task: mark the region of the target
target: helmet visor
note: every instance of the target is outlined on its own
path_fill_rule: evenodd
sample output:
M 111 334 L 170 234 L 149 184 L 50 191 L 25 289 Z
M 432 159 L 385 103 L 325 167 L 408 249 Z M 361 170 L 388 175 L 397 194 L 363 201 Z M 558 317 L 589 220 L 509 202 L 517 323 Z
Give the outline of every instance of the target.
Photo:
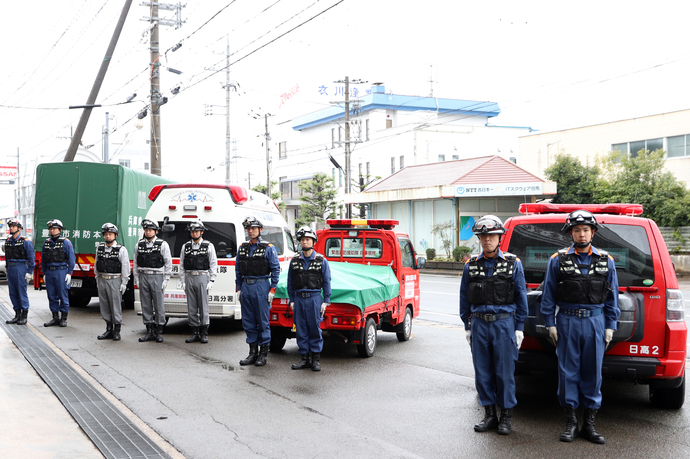
M 501 223 L 491 218 L 480 218 L 473 226 L 473 232 L 485 233 L 496 232 L 503 232 L 503 228 Z

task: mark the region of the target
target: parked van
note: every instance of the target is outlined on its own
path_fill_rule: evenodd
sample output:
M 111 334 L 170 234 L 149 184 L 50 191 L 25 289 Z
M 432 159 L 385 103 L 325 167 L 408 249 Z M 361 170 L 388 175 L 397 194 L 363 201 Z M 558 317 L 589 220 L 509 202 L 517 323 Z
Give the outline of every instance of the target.
M 235 264 L 238 247 L 248 239 L 242 224 L 246 217 L 253 216 L 260 220 L 264 227 L 261 237 L 275 246 L 278 253 L 281 269 L 285 269 L 295 252 L 294 240 L 286 222 L 275 203 L 265 195 L 236 186 L 201 184 L 166 184 L 153 187 L 148 197 L 153 203 L 146 217 L 157 222 L 161 228 L 157 236 L 168 242 L 173 256 L 173 274 L 164 294 L 166 318 L 187 318 L 187 300 L 179 279 L 179 257 L 183 244 L 191 239 L 186 229 L 189 222 L 201 220 L 206 229 L 202 237 L 214 244 L 218 261 L 218 275 L 209 296 L 209 314 L 212 319 L 241 319 L 241 310 L 235 286 Z M 135 294 L 135 311 L 141 316 L 141 304 L 138 290 Z

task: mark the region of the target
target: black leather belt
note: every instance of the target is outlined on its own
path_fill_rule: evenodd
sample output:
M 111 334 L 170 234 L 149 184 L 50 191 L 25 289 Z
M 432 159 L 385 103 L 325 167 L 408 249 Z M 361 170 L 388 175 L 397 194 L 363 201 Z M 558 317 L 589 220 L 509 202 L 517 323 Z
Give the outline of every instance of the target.
M 476 317 L 481 319 L 487 322 L 492 322 L 508 318 L 515 315 L 512 313 L 497 313 L 493 314 L 485 313 L 472 313 L 472 317 Z
M 11 266 L 24 265 L 26 266 L 26 262 L 7 262 L 7 266 Z
M 309 298 L 313 296 L 320 295 L 320 292 L 299 292 L 296 294 L 303 298 Z
M 269 278 L 248 278 L 243 280 L 248 284 L 253 284 L 266 281 L 269 281 Z
M 595 316 L 599 315 L 603 313 L 603 308 L 593 309 L 571 309 L 559 308 L 559 314 L 562 313 L 580 318 L 586 318 Z
M 59 270 L 66 270 L 67 268 L 67 266 L 48 266 L 47 268 L 52 271 Z

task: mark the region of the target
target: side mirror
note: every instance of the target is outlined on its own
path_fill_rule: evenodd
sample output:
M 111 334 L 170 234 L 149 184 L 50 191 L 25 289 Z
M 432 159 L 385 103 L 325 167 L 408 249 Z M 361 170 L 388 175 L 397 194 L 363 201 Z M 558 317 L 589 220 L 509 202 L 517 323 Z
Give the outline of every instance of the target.
M 421 257 L 417 257 L 417 265 L 418 269 L 422 269 L 426 267 L 426 260 L 425 258 L 420 256 Z
M 175 224 L 163 224 L 161 228 L 161 231 L 164 232 L 173 232 L 175 229 Z

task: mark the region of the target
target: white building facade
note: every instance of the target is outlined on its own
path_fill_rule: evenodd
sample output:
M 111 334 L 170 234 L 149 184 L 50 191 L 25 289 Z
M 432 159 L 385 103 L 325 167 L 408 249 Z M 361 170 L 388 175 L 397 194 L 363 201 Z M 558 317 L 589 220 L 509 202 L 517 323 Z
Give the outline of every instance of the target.
M 525 127 L 497 126 L 489 122 L 500 114 L 498 103 L 388 94 L 383 85 L 374 85 L 368 95 L 350 101 L 350 162 L 351 188 L 353 195 L 359 192 L 359 184 L 373 184 L 408 166 L 436 163 L 492 155 L 498 155 L 514 163 L 521 162 L 518 153 L 519 137 L 532 130 Z M 291 125 L 276 131 L 274 139 L 278 144 L 278 158 L 273 158 L 272 176 L 279 180 L 282 198 L 287 205 L 286 218 L 291 225 L 298 217 L 301 193 L 298 182 L 309 179 L 319 172 L 332 176 L 338 190 L 338 202 L 360 202 L 354 196 L 345 198 L 345 112 L 343 102 L 336 105 L 293 119 Z
M 594 165 L 597 155 L 604 155 L 611 151 L 616 150 L 635 156 L 642 148 L 651 151 L 662 149 L 666 152 L 665 169 L 673 173 L 680 182 L 690 183 L 690 109 L 673 112 L 595 125 L 550 132 L 526 135 L 520 138 L 519 147 L 523 167 L 533 174 L 543 176 L 544 170 L 552 164 L 557 153 L 562 152 L 579 159 L 583 164 Z

